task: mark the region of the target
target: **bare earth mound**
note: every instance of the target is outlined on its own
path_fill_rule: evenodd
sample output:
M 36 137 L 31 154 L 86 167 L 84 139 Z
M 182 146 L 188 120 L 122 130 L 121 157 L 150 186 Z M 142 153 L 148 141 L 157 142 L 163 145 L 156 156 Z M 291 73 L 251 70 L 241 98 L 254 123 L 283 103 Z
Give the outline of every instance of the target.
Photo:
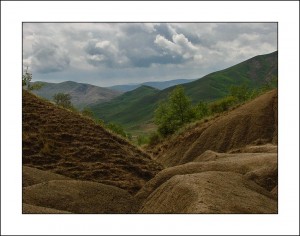
M 35 96 L 23 90 L 23 114 L 22 118 L 23 132 L 23 165 L 49 171 L 69 177 L 73 179 L 93 181 L 116 186 L 133 193 L 137 192 L 143 185 L 147 181 L 163 168 L 149 157 L 150 156 L 135 147 L 125 140 L 109 132 L 99 125 L 96 125 L 93 121 L 78 114 L 58 107 Z
M 161 145 L 154 148 L 152 152 L 156 160 L 167 167 L 183 164 L 193 160 L 207 150 L 210 150 L 218 152 L 226 152 L 232 149 L 242 148 L 251 144 L 263 144 L 270 143 L 277 144 L 277 90 L 272 90 L 243 105 L 216 118 L 206 123 L 192 127 L 178 136 L 175 136 Z
M 67 211 L 57 210 L 52 208 L 48 208 L 32 205 L 23 203 L 22 206 L 22 213 L 25 214 L 63 214 L 72 213 Z
M 268 192 L 270 196 L 276 199 L 276 194 L 270 193 L 277 185 L 278 181 L 278 171 L 277 164 L 278 166 L 277 153 L 219 153 L 208 150 L 201 155 L 192 162 L 168 168 L 158 173 L 154 178 L 147 182 L 141 190 L 136 194 L 136 198 L 142 203 L 148 202 L 149 198 L 164 184 L 174 177 L 179 175 L 182 176 L 200 173 L 204 173 L 213 171 L 216 172 L 236 173 L 244 176 L 243 179 L 259 186 L 267 192 Z M 228 185 L 228 191 L 236 191 L 236 186 L 232 185 Z M 188 201 L 190 195 L 178 195 L 177 198 L 184 198 Z M 205 192 L 205 186 L 198 185 L 198 188 Z M 252 200 L 245 197 L 244 201 Z M 224 197 L 224 205 L 227 201 Z M 208 193 L 211 191 L 207 188 Z M 184 188 L 188 188 L 187 184 Z M 174 188 L 178 188 L 175 185 Z M 271 144 L 270 147 L 272 149 Z
M 50 172 L 51 171 L 43 171 L 38 169 L 25 166 L 23 166 L 22 169 L 22 186 L 25 187 L 52 180 L 70 180 L 71 178 Z
M 52 181 L 46 182 L 23 188 L 23 202 L 32 205 L 77 213 L 131 213 L 136 212 L 138 206 L 137 205 L 133 197 L 126 191 L 116 187 L 88 181 L 64 180 L 54 180 Z
M 251 181 L 249 181 L 239 174 L 228 172 L 205 172 L 203 173 L 184 175 L 176 175 L 156 189 L 148 198 L 139 212 L 142 213 L 277 213 L 277 202 L 273 199 L 271 194 Z

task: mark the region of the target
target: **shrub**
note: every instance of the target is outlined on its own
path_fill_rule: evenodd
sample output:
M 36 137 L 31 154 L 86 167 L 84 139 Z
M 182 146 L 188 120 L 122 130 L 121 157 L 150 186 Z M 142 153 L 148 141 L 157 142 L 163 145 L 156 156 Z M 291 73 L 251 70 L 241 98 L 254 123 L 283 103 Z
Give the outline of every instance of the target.
M 200 102 L 194 107 L 196 116 L 196 118 L 200 120 L 201 119 L 210 115 L 210 111 L 209 107 L 207 103 L 200 101 L 202 102 Z
M 96 124 L 101 125 L 103 128 L 105 125 L 105 124 L 103 120 L 101 119 L 97 119 L 95 118 L 94 120 Z
M 127 137 L 126 133 L 121 125 L 112 123 L 110 123 L 106 125 L 106 129 L 107 128 L 113 132 L 120 135 L 124 137 Z
M 244 84 L 240 86 L 231 86 L 229 90 L 230 90 L 230 96 L 236 99 L 236 102 L 243 102 L 249 99 L 251 95 L 252 92 L 250 88 L 245 84 Z
M 22 76 L 22 86 L 24 89 L 31 90 L 37 90 L 42 88 L 44 84 L 42 83 L 36 83 L 32 84 L 31 82 L 32 78 L 32 72 L 31 74 L 28 70 L 28 66 Z
M 232 106 L 236 103 L 236 98 L 232 96 L 227 96 L 227 97 L 220 99 L 214 102 L 210 103 L 209 108 L 210 106 L 210 111 L 213 113 L 220 113 L 226 111 Z
M 60 93 L 56 93 L 55 95 L 54 93 L 53 99 L 56 104 L 65 108 L 69 108 L 72 107 L 71 100 L 71 95 L 69 94 Z

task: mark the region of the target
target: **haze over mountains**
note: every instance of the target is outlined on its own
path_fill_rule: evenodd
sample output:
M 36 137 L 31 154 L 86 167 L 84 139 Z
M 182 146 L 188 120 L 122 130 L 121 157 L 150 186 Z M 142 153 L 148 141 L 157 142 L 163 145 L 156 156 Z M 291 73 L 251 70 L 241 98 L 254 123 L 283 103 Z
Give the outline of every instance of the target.
M 70 94 L 72 98 L 71 101 L 74 106 L 78 108 L 82 108 L 88 105 L 99 103 L 111 100 L 112 98 L 116 97 L 121 94 L 121 92 L 88 84 L 74 82 L 72 81 L 68 81 L 60 83 L 56 83 L 40 82 L 38 81 L 33 83 L 42 83 L 43 87 L 38 90 L 33 90 L 33 93 L 49 100 L 53 100 L 53 95 L 57 93 L 65 93 Z
M 199 79 L 182 85 L 185 89 L 185 93 L 191 98 L 192 102 L 207 101 L 211 101 L 225 96 L 228 94 L 230 86 L 247 84 L 251 88 L 258 88 L 271 80 L 273 76 L 277 77 L 278 73 L 278 52 L 276 51 L 269 54 L 257 56 L 233 66 L 226 69 L 209 74 Z M 97 116 L 105 121 L 109 121 L 118 123 L 126 127 L 127 129 L 135 131 L 140 130 L 142 126 L 152 124 L 153 114 L 159 102 L 167 98 L 169 94 L 174 88 L 173 86 L 160 91 L 144 86 L 137 89 L 121 95 L 107 102 L 90 106 L 91 109 Z
M 33 93 L 49 100 L 53 100 L 53 95 L 57 93 L 65 93 L 70 94 L 72 98 L 71 101 L 73 105 L 77 108 L 82 109 L 84 107 L 109 101 L 125 92 L 133 90 L 145 85 L 158 89 L 164 89 L 176 85 L 186 83 L 193 81 L 194 80 L 190 80 L 181 79 L 179 80 L 175 80 L 156 82 L 149 82 L 138 84 L 119 85 L 108 87 L 101 87 L 84 83 L 80 83 L 69 81 L 58 83 L 53 83 L 37 81 L 32 83 L 33 84 L 39 83 L 44 84 L 42 88 L 38 90 L 33 90 Z
M 147 82 L 139 84 L 131 84 L 117 85 L 109 87 L 110 89 L 119 91 L 124 92 L 132 91 L 133 90 L 138 88 L 143 85 L 149 86 L 160 90 L 177 85 L 182 84 L 188 83 L 194 81 L 191 79 L 178 79 L 178 80 L 160 81 Z

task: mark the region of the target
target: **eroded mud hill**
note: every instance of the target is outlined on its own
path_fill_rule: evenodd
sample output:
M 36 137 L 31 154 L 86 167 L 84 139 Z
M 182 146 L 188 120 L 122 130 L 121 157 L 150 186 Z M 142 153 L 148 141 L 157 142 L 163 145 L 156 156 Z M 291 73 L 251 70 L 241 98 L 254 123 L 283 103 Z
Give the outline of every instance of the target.
M 233 149 L 242 148 L 250 144 L 264 144 L 268 143 L 277 144 L 278 135 L 277 118 L 278 109 L 277 104 L 278 95 L 277 90 L 272 90 L 241 106 L 231 111 L 229 111 L 205 123 L 194 125 L 179 135 L 176 135 L 162 144 L 155 147 L 150 151 L 158 162 L 162 163 L 166 167 L 187 163 L 195 159 L 207 150 L 219 152 L 226 152 Z
M 149 155 L 135 147 L 125 140 L 109 132 L 99 125 L 97 125 L 90 119 L 84 117 L 77 113 L 60 108 L 23 90 L 22 111 L 22 117 L 23 165 L 25 166 L 37 168 L 41 170 L 45 170 L 78 180 L 92 181 L 119 187 L 131 193 L 135 193 L 150 179 L 163 168 L 151 159 Z

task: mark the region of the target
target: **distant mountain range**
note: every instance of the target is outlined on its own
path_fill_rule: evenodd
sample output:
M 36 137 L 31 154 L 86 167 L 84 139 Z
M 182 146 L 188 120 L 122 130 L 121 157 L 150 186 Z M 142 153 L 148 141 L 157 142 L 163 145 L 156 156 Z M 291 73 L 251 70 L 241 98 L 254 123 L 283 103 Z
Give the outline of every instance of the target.
M 57 93 L 66 93 L 70 94 L 72 98 L 71 101 L 73 105 L 79 109 L 89 105 L 97 103 L 98 104 L 102 102 L 108 101 L 116 97 L 122 93 L 117 91 L 88 84 L 83 83 L 79 83 L 71 81 L 61 82 L 63 83 L 57 83 L 39 82 L 37 81 L 32 83 L 42 83 L 43 87 L 38 90 L 33 90 L 33 93 L 49 100 L 53 100 L 53 95 Z
M 274 76 L 278 76 L 278 51 L 269 54 L 257 56 L 233 66 L 226 69 L 209 74 L 197 80 L 182 85 L 184 88 L 186 93 L 192 100 L 192 102 L 207 101 L 212 101 L 225 96 L 228 94 L 230 86 L 235 85 L 241 85 L 246 83 L 253 88 L 259 88 Z M 146 124 L 152 123 L 153 115 L 158 103 L 162 100 L 167 98 L 169 94 L 176 86 L 173 86 L 160 91 L 146 86 L 142 86 L 135 90 L 125 93 L 120 96 L 102 104 L 97 104 L 90 107 L 98 117 L 106 121 L 119 123 L 131 131 L 141 129 L 142 126 Z
M 117 85 L 109 87 L 107 87 L 107 88 L 115 90 L 122 92 L 126 92 L 131 91 L 143 85 L 149 86 L 157 89 L 162 90 L 166 88 L 180 84 L 183 84 L 188 83 L 193 81 L 195 80 L 189 79 L 176 79 L 178 80 L 163 81 L 159 81 L 147 82 L 139 84 L 131 84 Z

